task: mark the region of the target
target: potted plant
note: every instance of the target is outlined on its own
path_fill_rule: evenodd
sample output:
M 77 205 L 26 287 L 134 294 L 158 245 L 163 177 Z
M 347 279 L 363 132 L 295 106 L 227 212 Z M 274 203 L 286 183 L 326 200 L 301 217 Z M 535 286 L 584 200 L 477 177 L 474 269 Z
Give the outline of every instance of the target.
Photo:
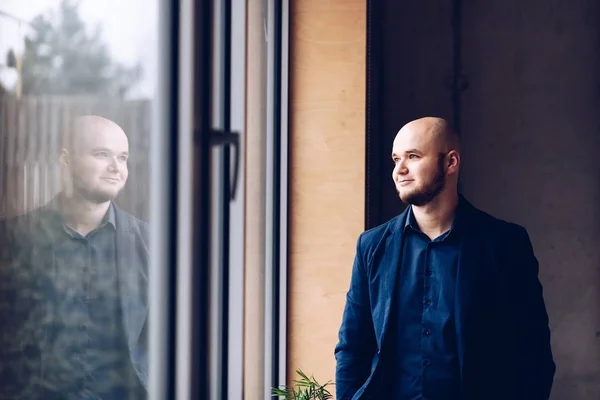
M 274 398 L 286 400 L 328 400 L 333 398 L 332 394 L 328 391 L 326 387 L 333 384 L 333 382 L 329 381 L 322 385 L 317 382 L 313 376 L 309 377 L 299 369 L 296 372 L 301 378 L 294 380 L 295 386 L 283 386 L 279 388 L 272 388 L 272 394 Z

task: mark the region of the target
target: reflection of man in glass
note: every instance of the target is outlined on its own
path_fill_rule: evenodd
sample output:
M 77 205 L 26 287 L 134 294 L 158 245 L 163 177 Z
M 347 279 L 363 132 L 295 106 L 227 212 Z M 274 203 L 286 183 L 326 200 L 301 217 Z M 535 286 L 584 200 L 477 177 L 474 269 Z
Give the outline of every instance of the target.
M 18 360 L 13 363 L 1 362 L 0 383 L 28 397 L 113 399 L 145 397 L 147 385 L 147 341 L 145 329 L 147 310 L 148 225 L 119 208 L 113 201 L 125 184 L 128 176 L 128 140 L 122 129 L 112 121 L 96 116 L 84 116 L 76 119 L 65 136 L 60 158 L 63 174 L 63 191 L 46 206 L 4 224 L 0 232 L 11 248 L 4 254 L 6 278 L 2 284 L 5 315 L 11 323 L 11 328 L 4 331 L 6 360 Z

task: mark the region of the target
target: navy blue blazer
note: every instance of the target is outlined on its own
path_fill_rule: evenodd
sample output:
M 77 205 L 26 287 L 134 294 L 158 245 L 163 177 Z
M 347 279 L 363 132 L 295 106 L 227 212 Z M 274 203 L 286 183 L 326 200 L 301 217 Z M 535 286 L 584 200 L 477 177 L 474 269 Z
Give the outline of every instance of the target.
M 55 214 L 46 206 L 24 215 L 0 222 L 0 321 L 0 398 L 16 398 L 20 394 L 32 399 L 42 393 L 39 384 L 44 382 L 44 349 L 49 344 L 52 333 L 53 309 L 56 287 L 52 280 L 53 266 L 53 249 L 55 230 L 51 220 Z M 116 236 L 116 264 L 124 331 L 126 335 L 131 362 L 142 385 L 148 390 L 148 342 L 147 333 L 148 295 L 149 228 L 147 223 L 139 220 L 124 211 L 113 203 L 115 214 Z
M 465 205 L 464 234 L 461 239 L 457 277 L 455 319 L 461 376 L 461 400 L 547 400 L 550 394 L 555 368 L 550 343 L 549 323 L 538 275 L 538 265 L 528 234 L 523 227 L 497 219 L 475 208 L 463 199 Z M 359 237 L 336 350 L 336 392 L 338 400 L 363 399 L 383 399 L 387 390 L 382 384 L 382 373 L 392 361 L 386 350 L 386 342 L 393 339 L 386 336 L 401 262 L 403 245 L 403 228 L 408 214 L 406 209 L 402 214 L 382 225 L 362 233 Z

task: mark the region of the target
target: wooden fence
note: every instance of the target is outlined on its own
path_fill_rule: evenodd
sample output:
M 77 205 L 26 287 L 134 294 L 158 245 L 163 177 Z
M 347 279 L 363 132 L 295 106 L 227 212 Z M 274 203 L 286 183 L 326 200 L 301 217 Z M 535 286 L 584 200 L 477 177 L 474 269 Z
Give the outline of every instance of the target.
M 70 119 L 79 115 L 96 114 L 114 121 L 122 127 L 128 136 L 130 149 L 129 176 L 126 186 L 116 201 L 122 208 L 147 222 L 149 211 L 151 104 L 150 100 L 121 101 L 117 100 L 91 97 L 24 97 L 17 99 L 13 96 L 0 96 L 0 219 L 27 212 L 51 200 L 60 190 L 60 170 L 58 162 L 62 134 Z

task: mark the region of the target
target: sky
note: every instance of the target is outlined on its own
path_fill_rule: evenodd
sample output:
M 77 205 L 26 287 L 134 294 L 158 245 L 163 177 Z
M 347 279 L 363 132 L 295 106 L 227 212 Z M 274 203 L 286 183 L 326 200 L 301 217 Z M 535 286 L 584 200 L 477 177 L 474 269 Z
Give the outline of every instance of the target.
M 100 24 L 103 30 L 105 43 L 109 46 L 113 58 L 126 65 L 132 65 L 139 61 L 144 71 L 144 76 L 134 95 L 136 97 L 153 97 L 155 93 L 157 72 L 156 68 L 158 51 L 157 43 L 158 19 L 158 0 L 80 0 L 80 10 L 83 20 L 91 26 L 95 24 Z M 38 15 L 58 7 L 60 0 L 0 0 L 0 10 L 24 20 L 29 21 Z M 0 65 L 5 63 L 5 55 L 9 48 L 16 48 L 18 52 L 22 47 L 22 38 L 27 32 L 27 28 L 24 23 L 19 30 L 19 24 L 4 17 L 0 16 Z M 4 68 L 0 68 L 0 78 L 3 82 L 10 77 L 13 71 L 8 71 Z

